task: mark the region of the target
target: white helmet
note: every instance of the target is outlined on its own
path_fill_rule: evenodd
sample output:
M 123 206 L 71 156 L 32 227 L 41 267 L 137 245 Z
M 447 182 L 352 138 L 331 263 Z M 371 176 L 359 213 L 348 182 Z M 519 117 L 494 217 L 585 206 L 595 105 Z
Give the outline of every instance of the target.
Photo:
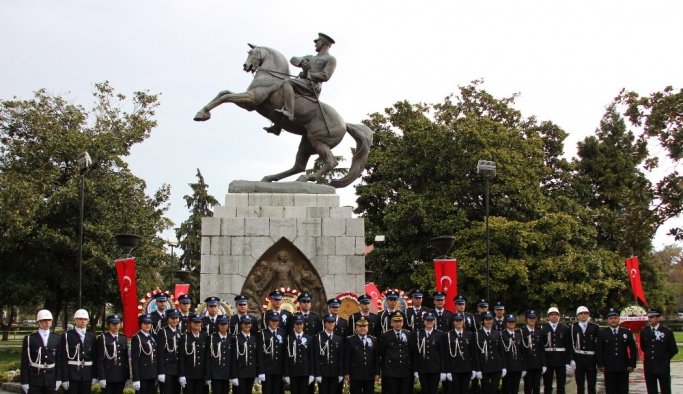
M 82 318 L 84 319 L 88 319 L 89 321 L 89 316 L 88 312 L 84 309 L 80 309 L 76 311 L 74 315 L 74 319 Z
M 46 320 L 53 320 L 53 317 L 50 311 L 45 309 L 38 311 L 36 318 L 37 321 Z
M 552 313 L 556 313 L 559 314 L 559 309 L 556 307 L 550 307 L 547 312 L 548 315 Z
M 576 311 L 576 315 L 579 315 L 581 313 L 589 313 L 589 311 L 587 307 L 583 306 L 579 306 Z

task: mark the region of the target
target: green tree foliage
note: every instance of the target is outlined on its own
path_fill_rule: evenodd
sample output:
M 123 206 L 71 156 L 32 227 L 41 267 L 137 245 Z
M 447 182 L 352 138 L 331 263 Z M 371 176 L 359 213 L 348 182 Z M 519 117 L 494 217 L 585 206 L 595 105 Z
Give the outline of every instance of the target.
M 3 235 L 0 241 L 0 285 L 3 289 L 3 303 L 18 305 L 38 301 L 54 312 L 68 311 L 78 303 L 78 247 L 80 196 L 80 174 L 76 159 L 86 150 L 94 161 L 85 178 L 83 269 L 83 306 L 97 317 L 106 302 L 120 302 L 113 260 L 121 254 L 113 238 L 116 233 L 132 232 L 143 236 L 143 241 L 135 253 L 138 258 L 138 288 L 141 292 L 159 285 L 158 269 L 168 262 L 161 240 L 156 235 L 171 224 L 164 216 L 170 191 L 169 186 L 163 186 L 150 197 L 145 194 L 145 182 L 131 173 L 124 159 L 134 144 L 144 141 L 156 124 L 153 118 L 158 103 L 156 95 L 136 91 L 130 98 L 118 93 L 106 82 L 94 85 L 94 107 L 87 109 L 40 89 L 31 100 L 0 100 L 0 191 L 0 230 Z
M 181 267 L 189 270 L 191 274 L 190 276 L 191 294 L 195 299 L 199 297 L 199 280 L 201 257 L 201 221 L 203 217 L 209 217 L 213 216 L 212 207 L 219 205 L 219 203 L 213 196 L 208 193 L 208 189 L 209 185 L 205 183 L 204 179 L 199 169 L 197 169 L 197 182 L 189 184 L 192 190 L 192 195 L 186 195 L 183 197 L 190 212 L 190 216 L 176 231 L 176 235 L 179 241 L 179 246 L 183 251 L 180 260 Z

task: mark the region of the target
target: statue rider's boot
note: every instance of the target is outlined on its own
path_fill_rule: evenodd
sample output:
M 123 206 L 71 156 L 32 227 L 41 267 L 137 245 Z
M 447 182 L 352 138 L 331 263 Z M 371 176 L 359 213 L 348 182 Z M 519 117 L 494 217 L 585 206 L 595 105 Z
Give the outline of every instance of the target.
M 280 127 L 274 124 L 275 125 L 273 125 L 269 127 L 265 127 L 263 128 L 266 132 L 271 133 L 275 135 L 280 135 L 280 134 L 282 130 Z

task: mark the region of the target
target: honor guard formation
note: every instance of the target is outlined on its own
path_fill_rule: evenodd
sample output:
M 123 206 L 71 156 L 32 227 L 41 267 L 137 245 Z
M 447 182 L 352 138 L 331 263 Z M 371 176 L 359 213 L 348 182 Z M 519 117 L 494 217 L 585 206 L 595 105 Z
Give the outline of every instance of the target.
M 270 293 L 271 308 L 258 317 L 248 314 L 248 298 L 242 294 L 235 297 L 236 312 L 231 316 L 219 314 L 219 297 L 206 298 L 206 313 L 202 316 L 190 312 L 193 300 L 185 294 L 179 298 L 179 309 L 170 309 L 165 293 L 156 297 L 156 311 L 138 316 L 139 331 L 129 341 L 120 332 L 121 318 L 115 314 L 106 318 L 107 331 L 97 337 L 86 329 L 89 319 L 88 311 L 79 308 L 74 315 L 74 328 L 59 336 L 51 332 L 52 314 L 44 309 L 36 314 L 40 330 L 25 337 L 22 344 L 21 385 L 24 393 L 53 393 L 61 387 L 69 394 L 90 394 L 92 385 L 98 383 L 105 393 L 121 394 L 127 381 L 141 394 L 206 394 L 251 393 L 257 380 L 264 394 L 283 394 L 286 387 L 294 394 L 327 394 L 341 394 L 346 384 L 351 393 L 373 393 L 376 382 L 381 381 L 381 392 L 391 394 L 412 393 L 417 381 L 423 394 L 436 394 L 440 385 L 443 393 L 519 393 L 541 393 L 564 392 L 568 372 L 574 371 L 577 393 L 595 393 L 598 372 L 604 373 L 605 393 L 627 393 L 629 373 L 634 370 L 638 353 L 633 334 L 620 326 L 619 310 L 609 309 L 606 314 L 607 327 L 601 328 L 590 321 L 588 308 L 581 306 L 576 309 L 576 322 L 568 326 L 560 322 L 560 310 L 551 306 L 545 314 L 546 322 L 539 325 L 541 312 L 534 310 L 526 311 L 524 324 L 518 328 L 516 315 L 507 314 L 502 303 L 496 302 L 491 313 L 487 300 L 477 300 L 475 314 L 467 312 L 467 300 L 462 295 L 455 298 L 456 311 L 445 310 L 445 293 L 434 292 L 434 309 L 422 306 L 422 291 L 411 291 L 412 305 L 402 310 L 397 291 L 387 291 L 385 309 L 378 315 L 370 312 L 371 296 L 359 296 L 360 311 L 344 319 L 338 313 L 342 302 L 335 298 L 327 301 L 327 313 L 322 317 L 311 311 L 311 295 L 298 295 L 299 311 L 293 313 L 282 308 L 284 294 L 277 290 Z M 678 352 L 672 331 L 660 323 L 660 312 L 651 308 L 647 313 L 649 324 L 640 331 L 640 346 L 644 354 L 644 371 L 648 393 L 671 393 L 670 360 Z

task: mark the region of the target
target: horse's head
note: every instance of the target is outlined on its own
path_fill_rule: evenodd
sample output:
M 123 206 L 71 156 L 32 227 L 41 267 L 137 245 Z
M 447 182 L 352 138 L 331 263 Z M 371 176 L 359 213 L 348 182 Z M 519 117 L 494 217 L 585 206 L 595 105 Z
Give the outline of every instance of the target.
M 252 44 L 247 44 L 250 48 L 247 59 L 243 65 L 243 70 L 246 72 L 251 72 L 253 73 L 257 71 L 262 67 L 274 71 L 282 73 L 289 73 L 289 65 L 287 61 L 281 53 L 271 48 L 256 46 Z
M 263 49 L 252 44 L 247 44 L 251 48 L 248 52 L 248 56 L 243 65 L 243 70 L 246 72 L 253 72 L 257 71 L 262 64 L 265 56 Z

